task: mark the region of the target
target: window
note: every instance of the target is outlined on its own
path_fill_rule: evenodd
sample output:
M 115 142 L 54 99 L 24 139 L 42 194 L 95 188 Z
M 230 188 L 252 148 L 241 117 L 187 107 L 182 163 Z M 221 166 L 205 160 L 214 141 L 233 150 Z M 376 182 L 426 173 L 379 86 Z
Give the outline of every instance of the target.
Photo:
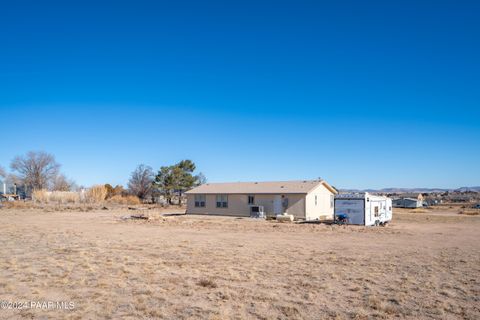
M 228 206 L 228 196 L 224 194 L 221 194 L 216 196 L 216 207 L 219 208 L 227 208 Z
M 317 195 L 315 195 L 315 206 L 317 206 Z
M 249 205 L 253 205 L 255 201 L 255 197 L 253 195 L 249 195 L 248 198 L 248 203 Z
M 205 207 L 206 205 L 206 195 L 204 194 L 196 194 L 195 197 L 195 207 Z
M 331 195 L 330 198 L 330 207 L 333 208 L 334 208 L 334 195 Z

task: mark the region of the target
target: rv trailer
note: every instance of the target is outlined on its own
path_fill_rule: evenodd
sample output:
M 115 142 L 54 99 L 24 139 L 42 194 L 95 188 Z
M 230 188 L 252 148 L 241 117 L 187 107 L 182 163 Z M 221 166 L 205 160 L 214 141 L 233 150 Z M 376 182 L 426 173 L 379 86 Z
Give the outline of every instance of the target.
M 340 218 L 347 224 L 362 225 L 366 226 L 383 225 L 392 220 L 392 200 L 388 197 L 372 195 L 368 193 L 347 193 L 343 194 L 338 194 L 335 196 L 334 213 L 334 217 L 337 222 Z

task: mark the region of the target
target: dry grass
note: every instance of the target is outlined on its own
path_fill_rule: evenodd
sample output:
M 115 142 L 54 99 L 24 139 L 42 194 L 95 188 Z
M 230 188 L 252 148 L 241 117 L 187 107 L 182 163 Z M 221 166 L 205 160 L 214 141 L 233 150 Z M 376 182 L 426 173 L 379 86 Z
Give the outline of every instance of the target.
M 34 203 L 47 204 L 74 204 L 83 203 L 96 204 L 100 204 L 104 202 L 107 194 L 107 189 L 102 185 L 98 185 L 90 188 L 83 192 L 52 191 L 43 190 L 35 190 L 32 194 L 32 198 Z
M 48 193 L 50 193 L 46 190 L 42 189 L 40 190 L 34 190 L 32 194 L 32 198 L 34 202 L 39 203 L 47 203 L 49 198 Z
M 423 208 L 416 208 L 409 211 L 412 213 L 428 213 L 429 211 L 427 209 Z
M 140 205 L 141 203 L 140 199 L 136 196 L 130 195 L 125 196 L 119 195 L 115 195 L 107 200 L 108 203 L 110 203 L 122 205 Z
M 35 190 L 32 195 L 33 201 L 36 203 L 41 203 L 45 204 L 54 203 L 64 204 L 79 203 L 80 201 L 80 195 L 78 192 L 56 191 L 51 192 L 44 190 Z
M 3 245 L 0 257 L 0 296 L 2 300 L 63 300 L 76 302 L 74 311 L 0 310 L 0 318 L 97 319 L 172 319 L 372 319 L 376 318 L 441 319 L 480 319 L 480 310 L 477 306 L 480 293 L 480 244 L 478 240 L 480 217 L 460 215 L 456 211 L 421 214 L 394 213 L 394 220 L 388 228 L 372 228 L 315 224 L 281 224 L 275 222 L 233 218 L 171 215 L 158 220 L 126 221 L 120 219 L 127 211 L 97 210 L 90 214 L 82 212 L 50 212 L 22 209 L 1 209 L 0 214 L 0 241 Z
M 34 208 L 34 204 L 32 202 L 16 201 L 5 201 L 7 202 L 2 202 L 1 205 L 2 205 L 6 208 L 11 209 L 29 209 Z
M 464 209 L 466 210 L 461 210 L 457 213 L 459 214 L 473 216 L 479 215 L 480 214 L 480 210 L 476 209 L 472 209 L 470 210 L 468 209 Z
M 103 203 L 105 200 L 108 192 L 106 187 L 103 185 L 95 185 L 97 186 L 93 186 L 86 191 L 85 194 L 85 201 L 88 203 Z

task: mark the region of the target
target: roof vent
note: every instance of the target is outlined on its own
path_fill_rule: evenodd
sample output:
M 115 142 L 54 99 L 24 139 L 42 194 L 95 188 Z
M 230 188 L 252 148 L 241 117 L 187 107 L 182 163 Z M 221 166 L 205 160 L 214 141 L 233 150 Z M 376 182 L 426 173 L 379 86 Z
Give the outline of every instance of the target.
M 280 188 L 284 188 L 283 184 Z
M 258 184 L 258 182 L 253 183 L 256 184 Z

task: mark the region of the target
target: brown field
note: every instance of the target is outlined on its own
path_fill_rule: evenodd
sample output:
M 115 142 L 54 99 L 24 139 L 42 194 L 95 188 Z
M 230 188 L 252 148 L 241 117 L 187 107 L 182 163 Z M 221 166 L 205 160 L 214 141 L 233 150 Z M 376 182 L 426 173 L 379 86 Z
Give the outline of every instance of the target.
M 459 214 L 457 209 L 448 211 L 428 210 L 413 213 L 409 210 L 395 211 L 394 222 L 387 227 L 369 228 L 350 226 L 330 226 L 322 224 L 281 224 L 275 222 L 233 218 L 173 215 L 162 218 L 163 211 L 149 210 L 152 221 L 122 221 L 121 216 L 138 212 L 123 209 L 61 212 L 42 209 L 0 209 L 0 301 L 73 301 L 74 310 L 44 310 L 38 309 L 0 310 L 0 318 L 81 319 L 109 318 L 114 319 L 160 318 L 171 319 L 199 318 L 206 319 L 318 319 L 326 318 L 351 319 L 383 318 L 480 319 L 480 216 Z

